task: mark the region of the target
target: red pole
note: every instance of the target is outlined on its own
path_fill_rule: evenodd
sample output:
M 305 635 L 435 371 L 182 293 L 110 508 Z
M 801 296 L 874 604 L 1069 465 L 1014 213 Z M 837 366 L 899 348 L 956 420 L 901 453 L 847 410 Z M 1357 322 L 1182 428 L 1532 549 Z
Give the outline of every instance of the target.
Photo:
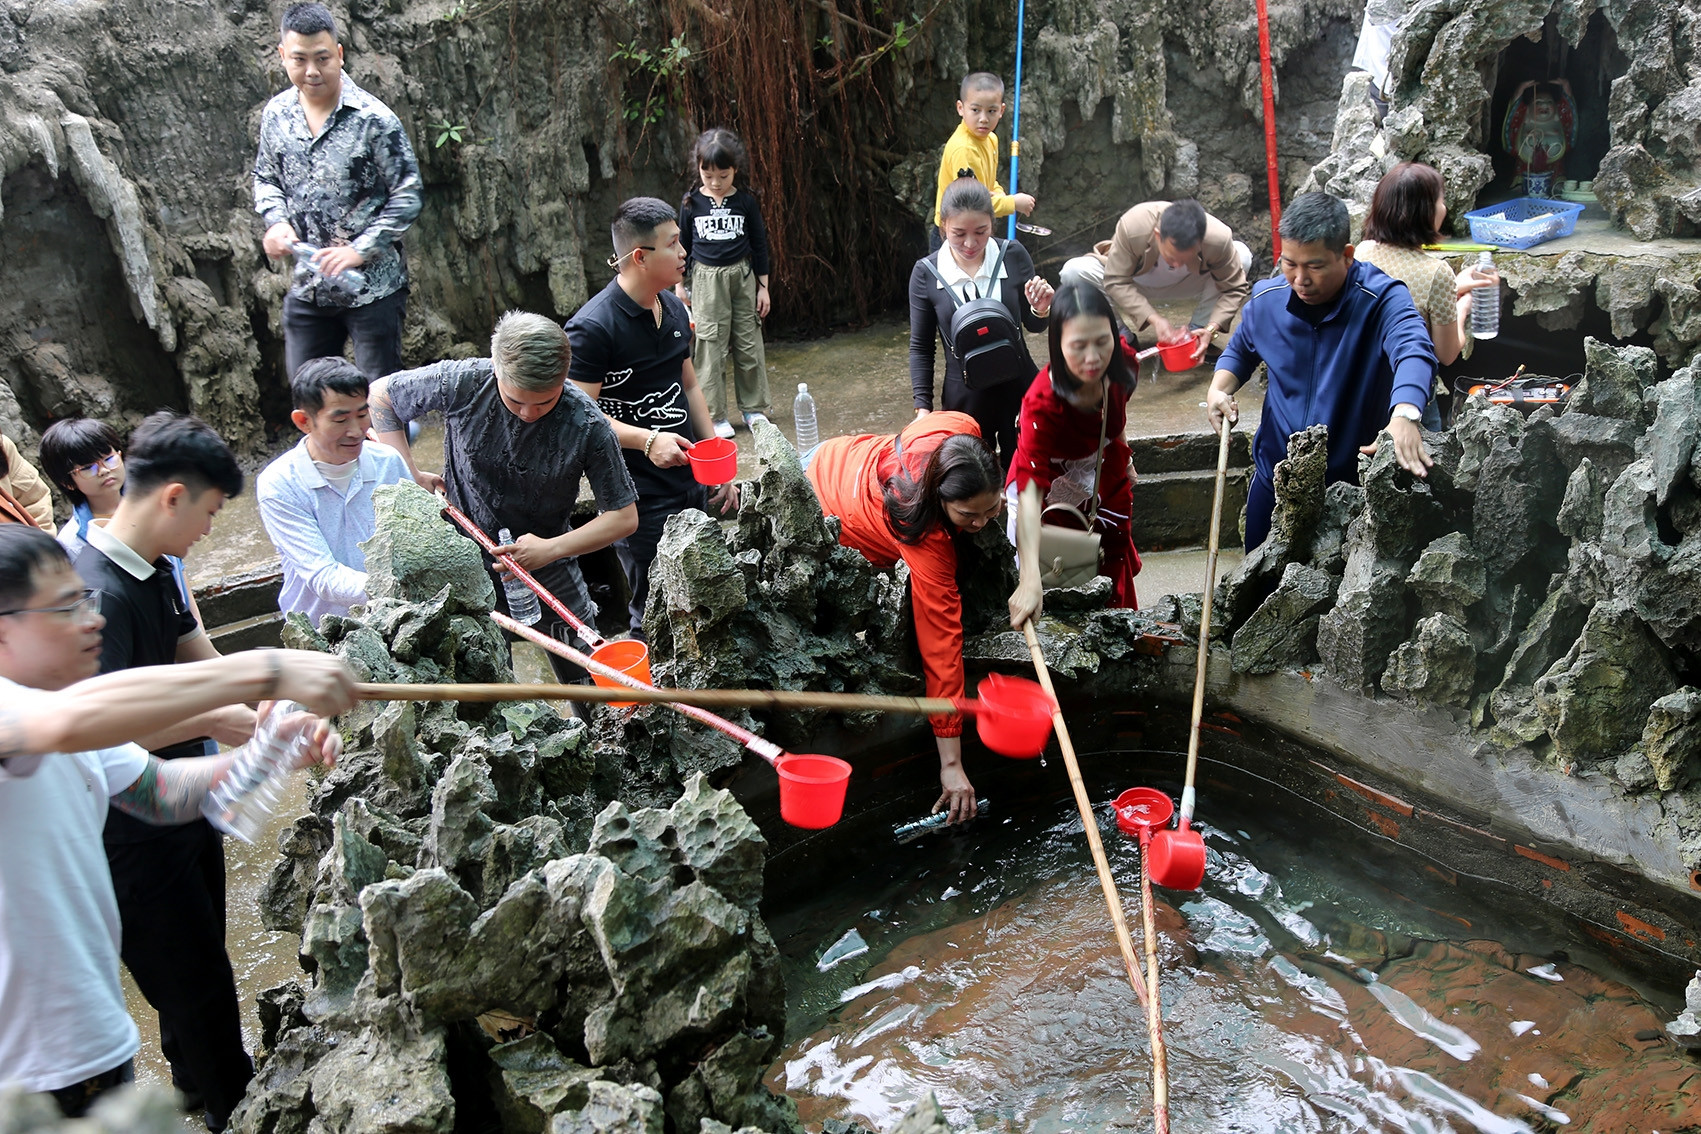
M 1258 23 L 1268 192 L 1271 221 L 1273 257 L 1279 257 L 1281 249 L 1279 226 L 1281 209 L 1280 198 L 1280 185 L 1277 162 L 1276 133 L 1270 39 L 1267 0 L 1256 0 L 1256 6 Z

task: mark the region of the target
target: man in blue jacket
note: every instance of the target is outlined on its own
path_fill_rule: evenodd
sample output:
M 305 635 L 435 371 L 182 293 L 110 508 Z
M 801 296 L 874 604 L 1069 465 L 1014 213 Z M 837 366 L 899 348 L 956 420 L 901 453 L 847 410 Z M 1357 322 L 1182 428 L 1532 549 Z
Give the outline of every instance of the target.
M 1268 536 L 1274 504 L 1273 469 L 1285 456 L 1289 435 L 1320 423 L 1328 427 L 1327 481 L 1356 480 L 1358 452 L 1373 449 L 1380 430 L 1390 432 L 1401 466 L 1421 478 L 1432 463 L 1418 428 L 1438 363 L 1428 331 L 1404 284 L 1354 257 L 1346 205 L 1326 192 L 1298 195 L 1281 217 L 1281 277 L 1261 281 L 1254 287 L 1213 378 L 1207 402 L 1212 428 L 1220 431 L 1223 415 L 1237 421 L 1239 409 L 1232 395 L 1262 361 L 1268 369 L 1268 390 L 1254 442 L 1255 472 L 1247 503 L 1245 545 L 1250 552 Z

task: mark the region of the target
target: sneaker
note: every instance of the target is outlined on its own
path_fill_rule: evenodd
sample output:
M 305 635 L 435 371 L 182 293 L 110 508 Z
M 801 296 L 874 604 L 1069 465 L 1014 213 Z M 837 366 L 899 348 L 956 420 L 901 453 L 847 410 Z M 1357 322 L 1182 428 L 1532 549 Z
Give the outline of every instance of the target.
M 714 423 L 714 432 L 717 437 L 728 440 L 733 439 L 735 432 L 733 425 L 729 421 L 721 420 Z
M 746 427 L 753 432 L 754 424 L 759 421 L 765 424 L 771 424 L 770 420 L 766 414 L 758 411 L 751 411 L 744 415 Z

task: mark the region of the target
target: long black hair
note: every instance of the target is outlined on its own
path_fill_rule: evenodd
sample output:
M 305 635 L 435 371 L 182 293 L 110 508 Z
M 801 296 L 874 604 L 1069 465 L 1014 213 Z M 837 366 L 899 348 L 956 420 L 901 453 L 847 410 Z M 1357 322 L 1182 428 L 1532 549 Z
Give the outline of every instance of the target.
M 1064 285 L 1055 292 L 1049 317 L 1048 338 L 1050 354 L 1049 374 L 1053 390 L 1061 397 L 1067 397 L 1080 389 L 1081 383 L 1068 369 L 1062 348 L 1063 328 L 1067 320 L 1078 317 L 1102 317 L 1108 320 L 1113 336 L 1117 336 L 1117 320 L 1109 300 L 1099 288 L 1087 283 L 1077 282 Z M 1137 384 L 1138 376 L 1137 364 L 1131 367 L 1117 337 L 1104 377 L 1131 395 Z
M 998 459 L 981 437 L 970 434 L 956 434 L 946 438 L 930 456 L 918 482 L 901 468 L 883 486 L 884 507 L 888 521 L 900 542 L 911 545 L 919 543 L 934 527 L 948 523 L 944 504 L 968 499 L 1001 489 L 1005 478 Z

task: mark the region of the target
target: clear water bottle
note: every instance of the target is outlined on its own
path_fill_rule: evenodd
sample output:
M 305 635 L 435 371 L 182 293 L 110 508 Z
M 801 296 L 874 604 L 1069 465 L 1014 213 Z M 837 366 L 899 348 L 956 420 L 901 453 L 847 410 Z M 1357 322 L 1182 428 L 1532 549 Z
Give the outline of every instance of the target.
M 1480 340 L 1491 339 L 1497 337 L 1501 303 L 1498 281 L 1493 287 L 1476 288 L 1471 294 L 1470 330 L 1473 337 Z M 1480 255 L 1477 267 L 1480 273 L 1490 273 L 1495 271 L 1491 253 L 1484 251 Z
M 541 620 L 541 611 L 536 594 L 526 585 L 510 574 L 504 578 L 503 586 L 510 617 L 523 625 L 532 626 Z M 509 529 L 501 528 L 498 534 L 498 542 L 504 546 L 513 542 Z
M 794 401 L 794 423 L 797 449 L 800 454 L 806 453 L 820 442 L 815 401 L 808 391 L 806 383 L 799 383 L 797 396 Z
M 357 269 L 349 269 L 334 276 L 325 276 L 313 262 L 313 257 L 319 252 L 319 248 L 305 242 L 298 242 L 291 246 L 296 260 L 294 279 L 299 284 L 311 284 L 319 280 L 335 289 L 352 294 L 359 291 L 365 284 L 365 274 Z
M 269 716 L 257 728 L 254 738 L 238 750 L 228 774 L 204 796 L 199 810 L 215 828 L 252 844 L 278 802 L 281 784 L 299 764 L 309 745 L 309 732 L 293 727 L 287 736 L 282 727 L 290 717 L 306 713 L 302 706 L 291 701 L 276 701 Z

